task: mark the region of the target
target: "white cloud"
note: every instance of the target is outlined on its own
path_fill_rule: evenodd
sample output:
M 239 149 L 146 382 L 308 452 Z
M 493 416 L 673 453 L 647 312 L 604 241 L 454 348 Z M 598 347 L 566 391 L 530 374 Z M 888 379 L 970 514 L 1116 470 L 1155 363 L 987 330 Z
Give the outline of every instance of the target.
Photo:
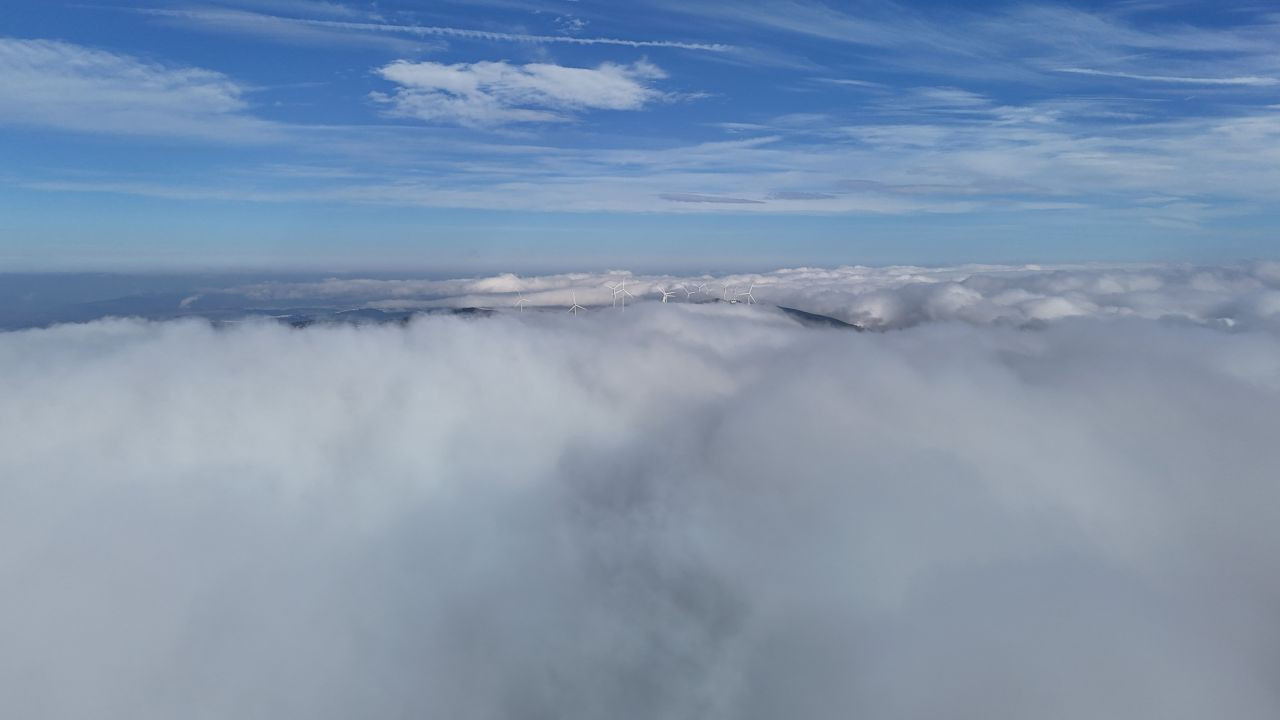
M 253 142 L 277 138 L 277 125 L 249 116 L 243 88 L 224 74 L 199 68 L 162 65 L 129 56 L 58 41 L 0 38 L 0 123 L 47 127 L 83 132 L 155 136 L 175 136 L 224 141 Z
M 529 313 L 472 321 L 436 318 L 401 327 L 291 329 L 263 324 L 218 331 L 199 323 L 103 322 L 0 335 L 0 677 L 6 678 L 5 710 L 16 717 L 331 719 L 364 716 L 623 718 L 935 717 L 1196 719 L 1275 717 L 1280 538 L 1274 519 L 1280 451 L 1280 340 L 1273 330 L 1218 332 L 1166 323 L 1074 321 L 1027 333 L 996 326 L 932 325 L 888 334 L 811 331 L 756 308 L 652 304 L 619 313 Z M 1116 288 L 1135 293 L 1158 285 L 1131 275 Z M 1068 285 L 1099 280 L 1087 274 L 1060 278 Z
M 959 322 L 982 326 L 1032 327 L 1069 317 L 1160 320 L 1216 328 L 1280 330 L 1280 263 L 1261 262 L 1233 267 L 1203 267 L 1176 265 L 1104 266 L 1010 266 L 980 265 L 932 268 L 908 266 L 781 269 L 774 272 L 691 277 L 625 274 L 639 300 L 656 298 L 658 288 L 708 286 L 688 300 L 682 292 L 676 302 L 705 302 L 724 295 L 724 287 L 741 290 L 754 283 L 754 295 L 762 304 L 787 306 L 830 316 L 871 329 L 900 329 L 933 322 Z M 566 307 L 573 292 L 583 303 L 609 304 L 612 297 L 606 286 L 620 278 L 617 274 L 577 274 L 525 277 L 510 275 L 458 280 L 335 279 L 309 283 L 269 283 L 236 289 L 248 304 L 267 300 L 300 304 L 330 302 L 393 309 L 440 307 L 508 307 L 522 294 L 532 307 Z M 724 202 L 732 199 L 685 199 L 685 202 Z
M 387 104 L 391 115 L 470 126 L 489 126 L 527 122 L 558 122 L 571 120 L 576 113 L 587 110 L 636 110 L 665 96 L 650 86 L 649 82 L 666 77 L 658 67 L 643 61 L 628 65 L 604 63 L 594 68 L 569 67 L 543 63 L 513 65 L 504 61 L 451 64 L 431 62 L 410 62 L 401 60 L 377 70 L 380 76 L 400 86 L 393 94 L 374 93 L 375 100 Z
M 590 22 L 581 18 L 569 15 L 555 17 L 554 22 L 560 33 L 568 35 L 577 35 L 584 31 Z

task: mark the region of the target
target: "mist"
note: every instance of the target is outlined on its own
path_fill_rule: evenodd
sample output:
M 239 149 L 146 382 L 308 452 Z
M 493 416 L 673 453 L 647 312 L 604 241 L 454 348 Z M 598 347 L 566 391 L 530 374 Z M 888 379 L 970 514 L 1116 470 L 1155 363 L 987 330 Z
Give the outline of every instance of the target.
M 757 303 L 787 306 L 832 317 L 870 329 L 900 329 L 933 322 L 955 321 L 978 325 L 1036 326 L 1067 318 L 1133 318 L 1170 320 L 1222 328 L 1280 328 L 1280 262 L 1257 261 L 1228 266 L 1204 266 L 1171 264 L 1046 266 L 1032 265 L 894 266 L 885 267 L 789 268 L 761 273 L 678 275 L 639 275 L 623 271 L 535 276 L 504 275 L 446 280 L 335 278 L 306 282 L 268 280 L 222 290 L 217 294 L 192 296 L 192 311 L 217 299 L 245 304 L 334 303 L 348 308 L 352 303 L 388 310 L 471 307 L 511 307 L 522 297 L 529 308 L 565 308 L 575 296 L 584 303 L 612 306 L 615 300 L 610 286 L 626 281 L 638 301 L 658 299 L 663 289 L 671 293 L 670 303 L 704 303 L 718 300 L 741 301 L 749 290 Z
M 645 303 L 623 311 L 502 313 L 489 318 L 417 317 L 406 325 L 287 327 L 265 320 L 218 328 L 205 321 L 113 319 L 0 334 L 0 708 L 11 718 L 725 718 L 846 717 L 1267 719 L 1280 715 L 1280 527 L 1274 522 L 1280 502 L 1280 351 L 1263 270 L 1234 285 L 1155 295 L 1192 282 L 1139 286 L 1151 310 L 1016 318 L 958 309 L 886 324 L 899 332 L 865 333 L 805 328 L 760 305 Z M 1223 307 L 1247 308 L 1241 323 L 1216 323 Z M 858 320 L 848 297 L 831 312 Z

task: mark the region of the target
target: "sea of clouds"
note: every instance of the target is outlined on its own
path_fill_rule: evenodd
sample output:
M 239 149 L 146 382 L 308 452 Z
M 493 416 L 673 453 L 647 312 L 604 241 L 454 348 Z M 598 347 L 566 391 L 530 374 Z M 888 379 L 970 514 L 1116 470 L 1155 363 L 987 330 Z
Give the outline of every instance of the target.
M 565 308 L 576 299 L 584 305 L 614 306 L 614 286 L 625 281 L 632 303 L 659 299 L 663 290 L 670 292 L 668 303 L 707 302 L 719 299 L 744 301 L 747 290 L 758 303 L 781 305 L 830 316 L 871 329 L 900 329 L 928 322 L 957 321 L 982 325 L 1032 326 L 1072 317 L 1141 318 L 1175 320 L 1206 325 L 1280 328 L 1280 262 L 1262 261 L 1227 267 L 1180 265 L 1111 266 L 1011 266 L 977 265 L 938 268 L 910 266 L 883 267 L 795 268 L 765 273 L 683 276 L 636 275 L 628 272 L 582 273 L 527 277 L 510 274 L 459 280 L 335 278 L 311 282 L 264 282 L 233 289 L 245 302 L 302 303 L 319 300 L 389 310 L 412 310 L 445 307 L 514 307 L 522 297 L 526 308 Z M 189 300 L 197 305 L 203 296 L 194 295 Z
M 404 326 L 318 325 L 299 330 L 265 320 L 218 327 L 204 321 L 106 320 L 0 334 L 0 715 L 19 719 L 676 718 L 1269 719 L 1280 716 L 1280 442 L 1280 274 L 1272 264 L 1229 268 L 938 270 L 894 281 L 891 271 L 806 271 L 727 279 L 757 283 L 759 305 L 644 302 L 622 311 L 500 313 L 489 317 L 419 316 Z M 488 293 L 429 291 L 445 298 L 554 293 L 596 281 L 502 277 Z M 790 304 L 894 332 L 805 328 L 768 305 Z M 388 301 L 388 281 L 367 281 L 350 296 Z M 316 287 L 271 284 L 251 291 L 316 296 Z

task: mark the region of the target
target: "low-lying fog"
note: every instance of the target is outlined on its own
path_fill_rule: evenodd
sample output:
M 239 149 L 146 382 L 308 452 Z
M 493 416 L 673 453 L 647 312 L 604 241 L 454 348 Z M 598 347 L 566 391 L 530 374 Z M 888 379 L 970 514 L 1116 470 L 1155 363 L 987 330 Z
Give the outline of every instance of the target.
M 499 313 L 489 317 L 421 316 L 403 325 L 290 327 L 263 319 L 218 328 L 201 319 L 154 322 L 118 318 L 0 334 L 0 708 L 11 718 L 820 718 L 1272 718 L 1280 716 L 1280 333 L 1280 272 L 1262 264 L 1248 269 L 996 273 L 863 287 L 809 273 L 802 284 L 753 277 L 760 305 L 650 301 L 620 311 Z M 778 303 L 898 332 L 864 333 L 804 327 L 768 306 Z M 508 287 L 500 277 L 492 293 L 560 293 L 575 284 Z

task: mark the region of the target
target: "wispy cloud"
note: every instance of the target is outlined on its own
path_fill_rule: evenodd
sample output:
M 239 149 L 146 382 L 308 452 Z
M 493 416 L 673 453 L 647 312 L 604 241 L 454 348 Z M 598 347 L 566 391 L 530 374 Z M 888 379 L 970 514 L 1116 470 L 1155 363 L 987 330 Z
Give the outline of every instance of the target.
M 650 4 L 660 7 L 665 11 L 701 17 L 716 25 L 749 25 L 841 42 L 881 47 L 897 44 L 905 34 L 921 32 L 925 26 L 918 23 L 910 27 L 892 28 L 884 21 L 885 12 L 853 12 L 823 3 L 806 0 L 785 0 L 781 2 L 713 0 L 695 3 L 681 2 L 677 0 L 650 0 Z
M 5 119 L 86 131 L 219 137 L 277 138 L 306 151 L 275 163 L 341 169 L 302 177 L 227 166 L 199 179 L 104 173 L 32 172 L 8 182 L 51 190 L 97 190 L 168 197 L 337 202 L 494 209 L 690 213 L 949 213 L 979 211 L 1055 212 L 1067 208 L 1124 209 L 1151 221 L 1188 227 L 1229 207 L 1275 202 L 1280 181 L 1280 120 L 1274 107 L 1176 107 L 1178 99 L 1140 87 L 1122 97 L 1095 92 L 1078 96 L 1047 91 L 1079 86 L 1091 75 L 1189 85 L 1191 80 L 1253 88 L 1273 83 L 1266 71 L 1236 71 L 1258 61 L 1255 31 L 1242 27 L 1178 30 L 1189 48 L 1175 64 L 1172 40 L 1128 17 L 1052 7 L 1010 7 L 996 24 L 967 12 L 952 17 L 972 37 L 973 64 L 954 62 L 962 73 L 996 56 L 1030 74 L 1036 85 L 1008 86 L 952 77 L 880 75 L 853 72 L 793 77 L 801 86 L 857 86 L 859 92 L 806 93 L 803 106 L 738 104 L 686 127 L 671 113 L 655 113 L 654 133 L 624 138 L 568 125 L 592 111 L 638 111 L 679 96 L 663 90 L 665 71 L 646 61 L 575 66 L 545 62 L 391 62 L 361 77 L 374 83 L 371 106 L 385 116 L 425 121 L 382 126 L 274 124 L 253 118 L 242 85 L 222 75 L 84 49 L 86 62 L 62 60 L 60 74 L 83 74 L 93 64 L 124 63 L 97 71 L 101 87 L 39 93 L 54 82 L 26 80 L 30 63 L 7 75 Z M 867 65 L 961 52 L 954 45 L 930 46 L 928 28 L 941 20 L 929 17 L 895 24 L 897 34 Z M 1098 69 L 1082 64 L 1078 47 L 1089 32 L 1100 48 Z M 1221 76 L 1181 72 L 1207 57 L 1222 59 Z M 1139 55 L 1153 67 L 1178 67 L 1179 73 L 1129 72 Z M 707 142 L 711 126 L 737 133 L 742 142 Z M 662 63 L 683 77 L 712 68 L 704 63 L 682 65 Z M 311 24 L 296 27 L 379 37 L 379 33 Z M 557 133 L 536 141 L 537 123 L 560 123 Z M 501 133 L 467 137 L 475 129 L 505 128 L 508 144 Z M 724 23 L 757 23 L 759 16 L 723 18 Z M 130 113 L 150 113 L 146 122 L 118 119 Z M 101 88 L 127 87 L 108 102 Z M 242 7 L 285 9 L 281 4 L 241 3 Z M 1047 27 L 1055 30 L 1038 43 L 1030 35 Z M 57 120 L 29 119 L 60 108 Z M 335 9 L 324 22 L 348 20 Z M 818 17 L 843 11 L 824 5 Z M 377 25 L 365 13 L 355 25 Z M 1168 199 L 1156 205 L 1142 201 L 1154 195 Z M 889 21 L 874 13 L 858 22 Z
M 172 136 L 224 141 L 255 142 L 280 138 L 280 126 L 251 116 L 243 96 L 246 89 L 222 73 L 198 68 L 157 64 L 125 55 L 57 41 L 0 38 L 0 122 L 84 132 L 127 135 Z
M 731 205 L 754 204 L 764 204 L 762 200 L 690 193 L 663 193 L 658 196 L 665 201 L 684 203 L 727 204 Z
M 1085 68 L 1068 67 L 1057 69 L 1057 72 L 1084 75 L 1163 83 L 1205 85 L 1269 86 L 1280 84 L 1280 80 L 1275 78 L 1255 76 L 1231 77 L 1192 77 L 1142 74 L 1114 71 L 1108 71 Z
M 872 81 L 847 78 L 827 77 L 816 77 L 809 80 L 815 83 L 839 86 L 844 86 L 864 88 L 885 88 L 886 84 Z
M 314 202 L 541 211 L 596 212 L 875 214 L 998 212 L 1051 212 L 1087 208 L 1093 213 L 1125 212 L 1135 222 L 1176 222 L 1185 230 L 1227 212 L 1259 212 L 1253 204 L 1274 205 L 1280 185 L 1280 113 L 1273 109 L 1238 117 L 1164 120 L 1098 117 L 1099 109 L 1054 103 L 1023 106 L 977 105 L 963 113 L 947 111 L 910 116 L 911 109 L 892 109 L 855 118 L 815 116 L 730 126 L 749 135 L 732 141 L 596 148 L 462 141 L 467 131 L 446 127 L 286 127 L 295 147 L 307 147 L 313 169 L 305 179 L 252 169 L 216 172 L 197 180 L 129 174 L 89 176 L 48 171 L 8 179 L 9 183 L 52 191 L 98 191 L 164 197 L 275 202 Z M 552 96 L 543 97 L 549 105 L 487 103 L 494 123 L 518 111 L 571 119 L 579 110 Z M 441 108 L 434 99 L 425 104 L 433 123 L 459 124 L 457 108 Z M 708 202 L 704 198 L 732 198 L 761 201 L 749 203 Z M 432 95 L 445 80 L 435 76 L 423 91 Z M 313 170 L 319 164 L 339 168 L 328 177 Z
M 330 0 L 212 0 L 225 5 L 235 5 L 274 12 L 280 12 L 337 17 L 358 17 L 367 13 L 350 5 Z
M 1211 78 L 1220 73 L 1234 79 L 1267 78 L 1266 68 L 1274 71 L 1275 33 L 1280 27 L 1278 16 L 1242 9 L 1233 22 L 1214 27 L 1182 23 L 1136 22 L 1132 9 L 1090 10 L 1054 3 L 1017 3 L 979 10 L 943 7 L 920 13 L 896 3 L 859 3 L 855 5 L 799 0 L 777 2 L 712 0 L 694 3 L 671 0 L 648 0 L 649 4 L 667 12 L 694 16 L 715 27 L 748 31 L 763 44 L 773 44 L 778 33 L 810 38 L 823 44 L 828 70 L 855 63 L 862 74 L 870 68 L 928 73 L 935 76 L 1029 81 L 1062 67 L 1115 66 L 1120 72 L 1157 77 Z M 855 54 L 840 54 L 840 46 L 859 48 Z M 1139 70 L 1129 66 L 1138 57 L 1146 68 Z
M 240 8 L 208 8 L 176 9 L 146 8 L 136 11 L 186 28 L 267 38 L 281 43 L 338 47 L 349 46 L 379 47 L 395 53 L 405 54 L 438 48 L 443 42 L 401 37 L 381 32 L 355 31 L 308 22 L 291 17 L 277 16 Z
M 211 29 L 243 31 L 252 31 L 253 27 L 245 23 L 250 19 L 279 27 L 292 26 L 369 33 L 385 33 L 425 37 L 449 38 L 480 41 L 531 44 L 563 44 L 589 46 L 618 46 L 636 48 L 666 48 L 712 52 L 725 52 L 733 49 L 727 44 L 690 42 L 660 39 L 635 39 L 600 37 L 586 37 L 568 34 L 546 35 L 495 31 L 457 27 L 329 19 L 310 17 L 289 17 L 246 12 L 229 13 L 225 11 L 201 9 L 156 9 L 137 10 L 145 14 L 207 24 Z

